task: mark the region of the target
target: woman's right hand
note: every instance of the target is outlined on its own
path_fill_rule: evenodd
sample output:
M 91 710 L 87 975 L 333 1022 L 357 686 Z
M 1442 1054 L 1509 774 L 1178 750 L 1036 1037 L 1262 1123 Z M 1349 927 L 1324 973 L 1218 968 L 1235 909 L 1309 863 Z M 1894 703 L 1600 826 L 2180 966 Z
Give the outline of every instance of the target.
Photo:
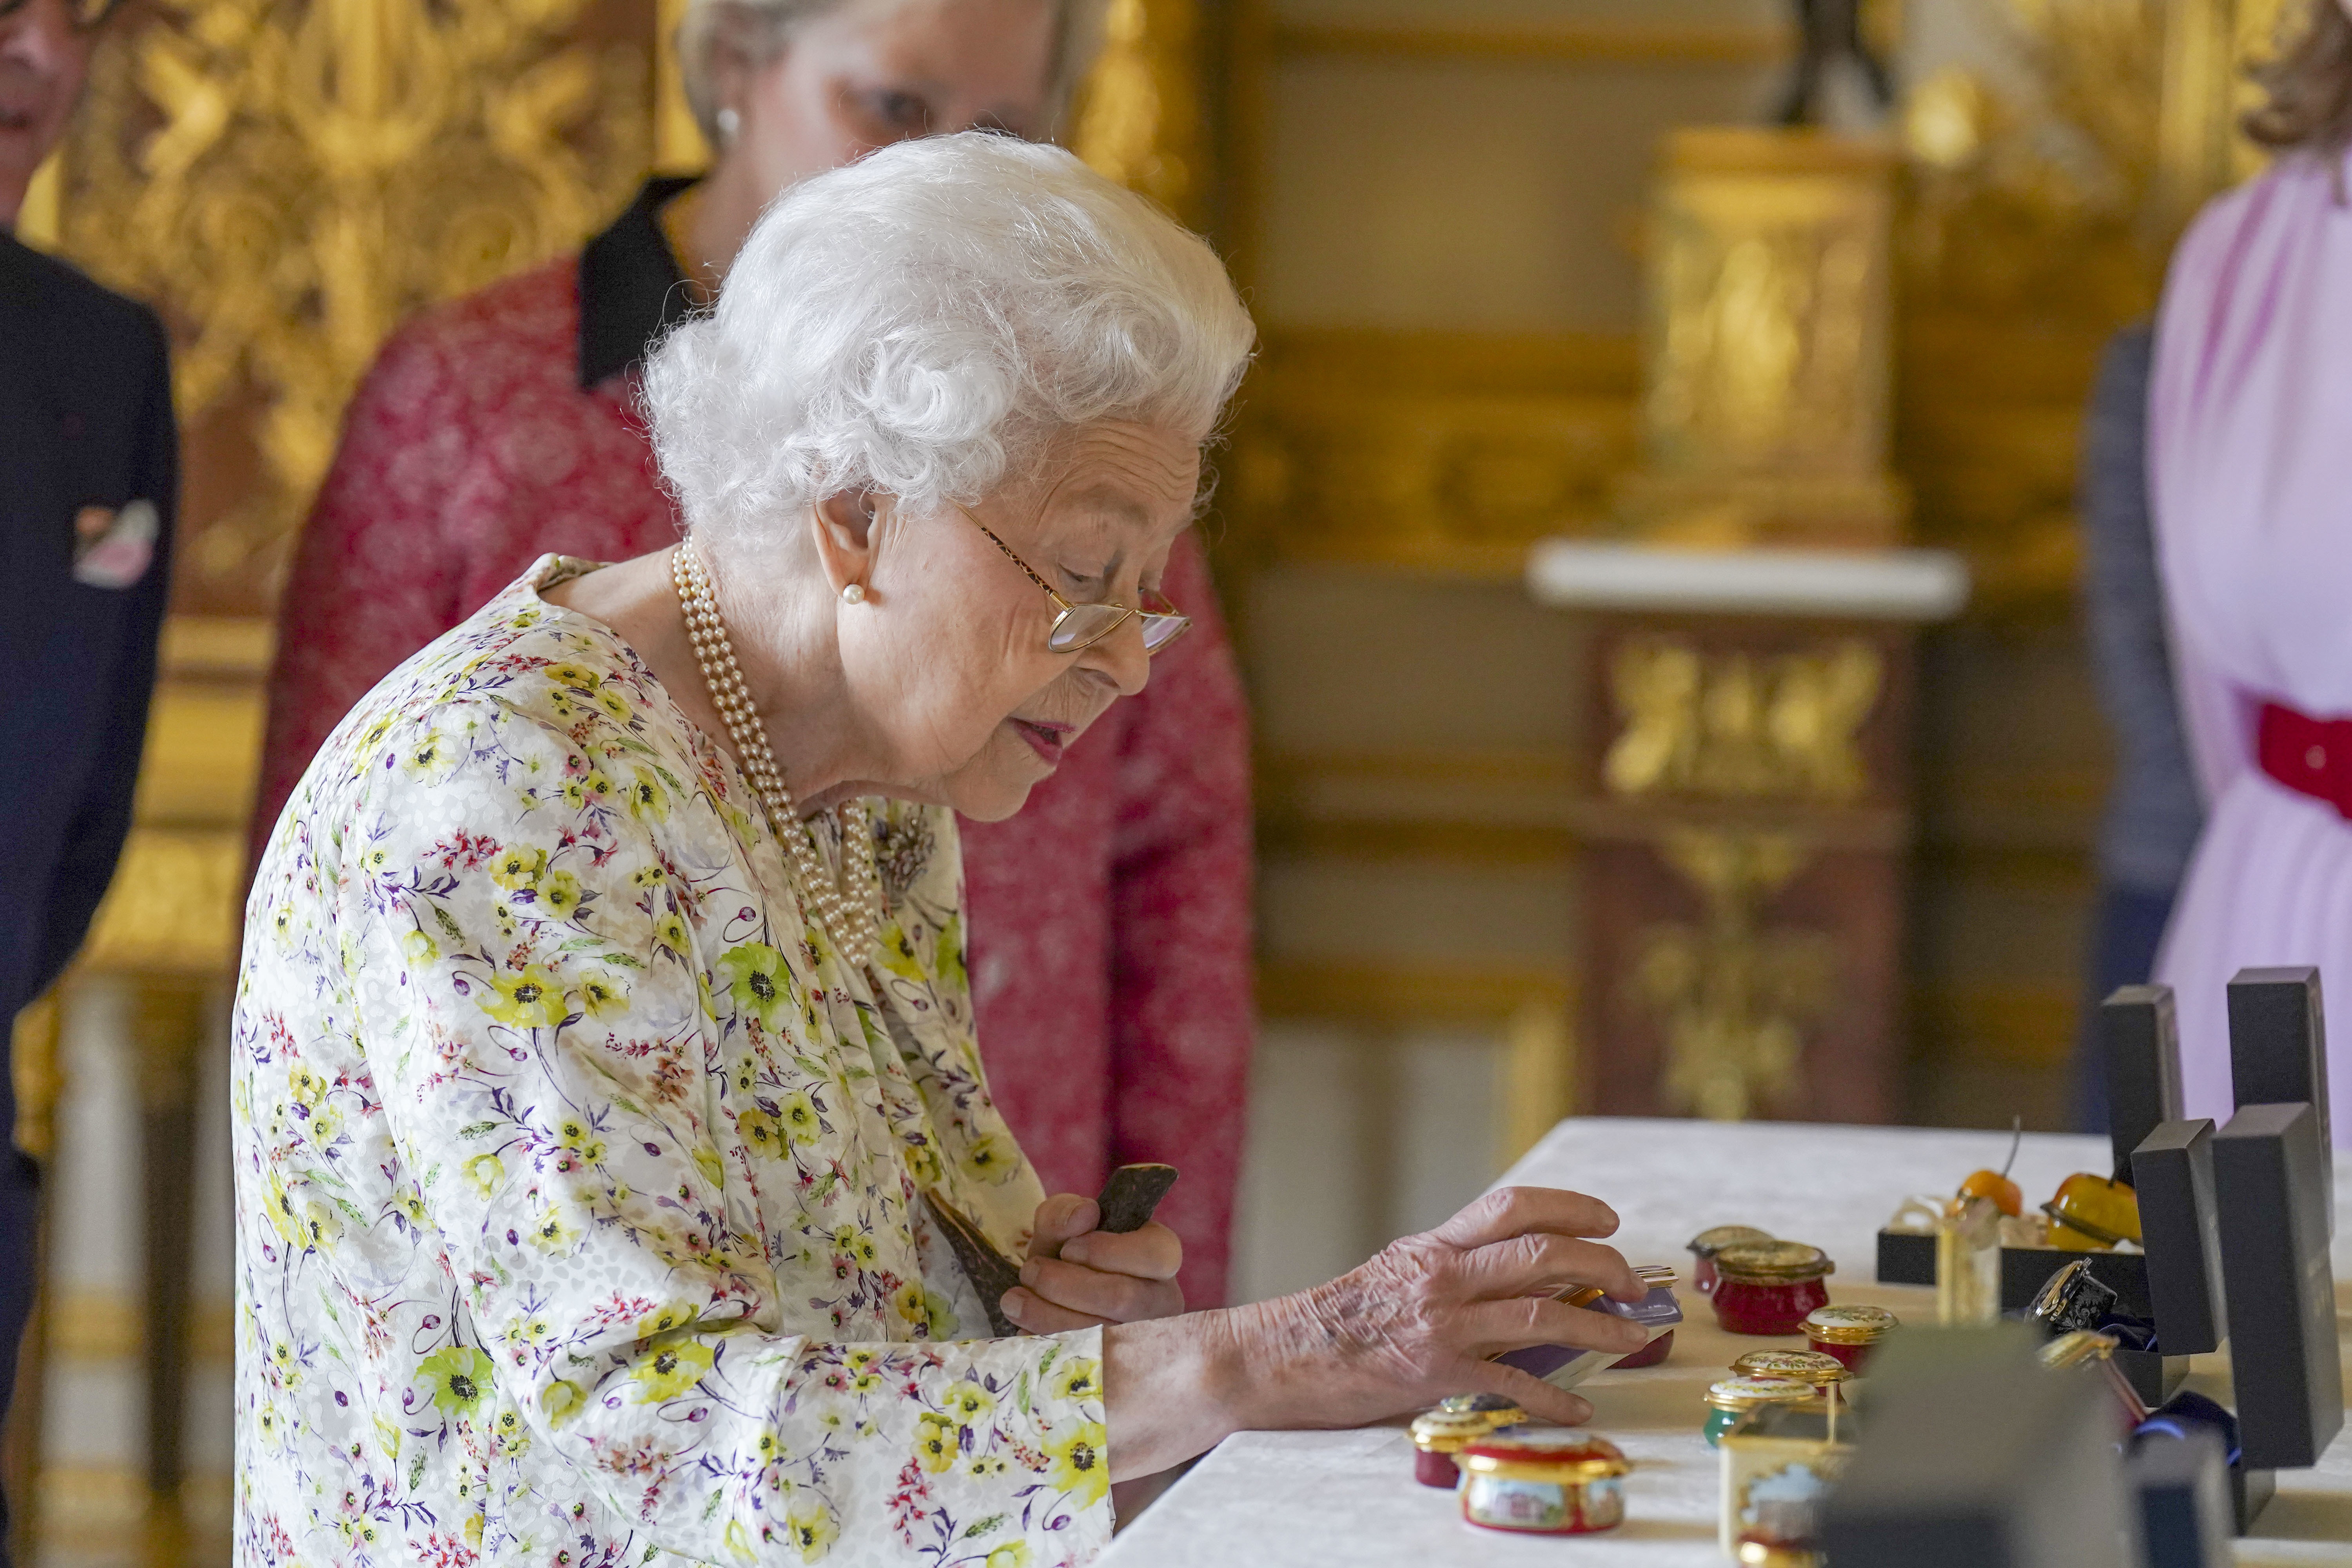
M 1586 1400 L 1488 1357 L 1532 1344 L 1556 1343 L 1627 1355 L 1648 1342 L 1645 1331 L 1631 1321 L 1554 1299 L 1575 1286 L 1596 1285 L 1619 1300 L 1640 1301 L 1648 1292 L 1620 1253 L 1588 1237 L 1607 1237 L 1618 1228 L 1616 1214 L 1596 1198 L 1556 1189 L 1513 1186 L 1489 1193 L 1431 1232 L 1402 1238 L 1351 1273 L 1315 1289 L 1260 1304 L 1261 1332 L 1273 1353 L 1263 1364 L 1279 1418 L 1252 1425 L 1344 1427 L 1431 1405 L 1452 1393 L 1504 1394 L 1538 1418 L 1570 1426 L 1591 1418 Z
M 1489 1193 L 1433 1230 L 1401 1239 L 1352 1272 L 1315 1289 L 1223 1312 L 1165 1321 L 1202 1325 L 1211 1342 L 1165 1347 L 1185 1362 L 1214 1413 L 1189 1400 L 1171 1405 L 1121 1400 L 1121 1361 L 1139 1373 L 1160 1356 L 1152 1324 L 1118 1325 L 1105 1331 L 1107 1389 L 1115 1406 L 1110 1427 L 1115 1477 L 1138 1476 L 1192 1456 L 1234 1430 L 1352 1426 L 1428 1406 L 1454 1393 L 1505 1394 L 1539 1419 L 1571 1425 L 1591 1417 L 1584 1399 L 1487 1357 L 1524 1346 L 1555 1342 L 1627 1355 L 1646 1343 L 1645 1331 L 1625 1320 L 1554 1299 L 1575 1286 L 1596 1285 L 1619 1300 L 1639 1301 L 1648 1291 L 1618 1251 L 1591 1239 L 1614 1234 L 1618 1216 L 1596 1198 L 1558 1189 L 1514 1187 Z

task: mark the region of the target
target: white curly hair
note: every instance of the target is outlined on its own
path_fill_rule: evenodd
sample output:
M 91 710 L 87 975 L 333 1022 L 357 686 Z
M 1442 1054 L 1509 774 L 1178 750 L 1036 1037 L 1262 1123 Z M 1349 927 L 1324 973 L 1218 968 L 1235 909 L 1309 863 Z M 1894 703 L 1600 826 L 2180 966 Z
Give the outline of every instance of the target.
M 978 131 L 898 143 L 792 187 L 761 218 L 730 271 L 715 309 L 675 328 L 648 361 L 641 394 L 661 468 L 690 527 L 730 531 L 782 525 L 831 494 L 868 488 L 894 495 L 916 516 L 980 499 L 1031 468 L 1055 433 L 1111 419 L 1160 426 L 1207 441 L 1251 355 L 1255 330 L 1222 264 L 1202 239 L 1060 149 Z

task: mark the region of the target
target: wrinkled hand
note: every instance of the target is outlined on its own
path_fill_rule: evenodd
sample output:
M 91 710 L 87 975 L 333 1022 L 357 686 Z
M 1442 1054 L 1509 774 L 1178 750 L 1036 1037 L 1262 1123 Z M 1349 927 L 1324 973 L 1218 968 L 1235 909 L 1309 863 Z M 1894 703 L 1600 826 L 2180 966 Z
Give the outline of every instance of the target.
M 1035 1211 L 1029 1259 L 1021 1271 L 1022 1285 L 1005 1293 L 1002 1305 L 1006 1317 L 1032 1333 L 1053 1333 L 1104 1324 L 1175 1316 L 1185 1310 L 1181 1289 L 1174 1280 L 1181 1261 L 1181 1244 L 1173 1231 L 1155 1220 L 1130 1233 L 1099 1232 L 1100 1212 L 1096 1200 L 1066 1193 L 1047 1197 Z
M 1646 1343 L 1644 1330 L 1628 1321 L 1551 1299 L 1567 1289 L 1592 1284 L 1622 1301 L 1639 1301 L 1647 1292 L 1617 1250 L 1582 1238 L 1613 1235 L 1618 1218 L 1607 1205 L 1582 1194 L 1517 1186 L 1486 1195 L 1433 1231 L 1400 1239 L 1362 1267 L 1323 1287 L 1244 1310 L 1256 1316 L 1239 1325 L 1244 1355 L 1264 1378 L 1274 1405 L 1250 1423 L 1255 1426 L 1349 1426 L 1430 1405 L 1457 1392 L 1506 1394 L 1537 1417 L 1572 1426 L 1591 1417 L 1586 1400 L 1486 1357 L 1532 1344 L 1559 1343 L 1626 1355 Z

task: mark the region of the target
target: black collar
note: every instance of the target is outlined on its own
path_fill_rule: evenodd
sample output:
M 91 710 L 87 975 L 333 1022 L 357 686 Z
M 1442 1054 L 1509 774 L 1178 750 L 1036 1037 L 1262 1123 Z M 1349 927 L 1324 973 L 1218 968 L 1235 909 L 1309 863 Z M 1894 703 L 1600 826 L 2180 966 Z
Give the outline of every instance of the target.
M 683 278 L 658 222 L 658 208 L 696 182 L 694 176 L 648 179 L 624 215 L 585 246 L 579 263 L 579 383 L 583 391 L 639 364 L 660 334 L 689 315 L 692 306 Z

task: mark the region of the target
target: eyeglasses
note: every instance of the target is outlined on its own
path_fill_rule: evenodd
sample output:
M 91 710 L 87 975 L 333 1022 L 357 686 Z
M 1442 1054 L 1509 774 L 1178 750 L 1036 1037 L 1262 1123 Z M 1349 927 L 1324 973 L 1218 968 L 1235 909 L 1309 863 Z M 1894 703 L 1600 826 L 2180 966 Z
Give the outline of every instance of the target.
M 101 27 L 121 6 L 121 0 L 59 0 L 70 25 L 79 31 L 90 32 Z M 0 21 L 13 18 L 26 10 L 32 0 L 0 0 Z
M 1139 617 L 1144 646 L 1148 655 L 1157 655 L 1191 627 L 1191 620 L 1158 593 L 1147 589 L 1140 592 L 1140 609 L 1111 604 L 1071 604 L 962 504 L 950 502 L 1049 597 L 1058 612 L 1048 633 L 1047 645 L 1053 653 L 1077 653 L 1104 640 L 1131 617 Z

